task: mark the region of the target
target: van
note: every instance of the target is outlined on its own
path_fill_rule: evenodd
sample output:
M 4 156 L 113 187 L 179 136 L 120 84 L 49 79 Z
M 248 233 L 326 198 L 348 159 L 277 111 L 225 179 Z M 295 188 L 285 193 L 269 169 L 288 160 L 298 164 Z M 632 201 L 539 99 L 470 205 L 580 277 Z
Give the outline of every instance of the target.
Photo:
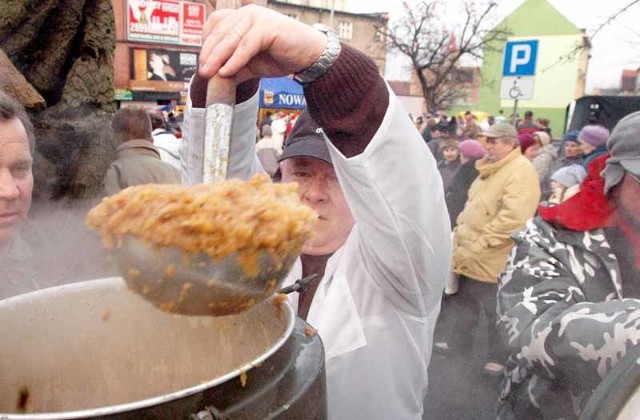
M 567 107 L 565 122 L 565 132 L 573 130 L 579 130 L 586 125 L 591 124 L 598 124 L 612 130 L 620 119 L 629 114 L 640 110 L 640 96 L 595 96 L 585 96 L 573 101 Z

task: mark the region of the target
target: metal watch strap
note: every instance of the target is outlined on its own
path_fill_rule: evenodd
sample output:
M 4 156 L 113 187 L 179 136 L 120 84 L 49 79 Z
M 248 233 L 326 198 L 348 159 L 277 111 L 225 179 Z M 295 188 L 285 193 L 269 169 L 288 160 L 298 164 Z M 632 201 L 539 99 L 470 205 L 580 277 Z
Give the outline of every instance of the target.
M 309 83 L 316 80 L 329 70 L 339 56 L 341 50 L 341 46 L 337 33 L 331 28 L 322 24 L 314 24 L 312 27 L 324 33 L 327 37 L 328 42 L 327 43 L 325 49 L 318 59 L 314 64 L 302 71 L 294 74 L 294 79 L 304 84 Z

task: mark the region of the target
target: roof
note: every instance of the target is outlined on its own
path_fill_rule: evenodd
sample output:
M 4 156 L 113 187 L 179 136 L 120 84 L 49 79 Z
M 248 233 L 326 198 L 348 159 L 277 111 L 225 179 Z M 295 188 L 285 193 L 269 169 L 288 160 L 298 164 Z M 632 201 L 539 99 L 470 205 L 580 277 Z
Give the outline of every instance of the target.
M 517 9 L 496 26 L 496 28 L 507 28 L 512 32 L 511 36 L 517 36 L 521 35 L 532 36 L 563 35 L 578 35 L 584 32 L 573 23 L 546 0 L 526 0 Z

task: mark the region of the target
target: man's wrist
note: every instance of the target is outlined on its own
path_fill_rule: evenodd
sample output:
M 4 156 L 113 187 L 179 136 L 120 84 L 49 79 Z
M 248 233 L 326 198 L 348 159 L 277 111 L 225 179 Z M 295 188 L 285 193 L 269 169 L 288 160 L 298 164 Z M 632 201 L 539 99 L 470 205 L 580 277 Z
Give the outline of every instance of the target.
M 316 24 L 311 27 L 324 33 L 327 37 L 327 43 L 324 50 L 316 62 L 309 67 L 301 71 L 294 74 L 294 79 L 303 84 L 307 84 L 316 80 L 326 73 L 333 65 L 336 61 L 341 51 L 341 46 L 338 36 L 332 28 L 322 24 Z

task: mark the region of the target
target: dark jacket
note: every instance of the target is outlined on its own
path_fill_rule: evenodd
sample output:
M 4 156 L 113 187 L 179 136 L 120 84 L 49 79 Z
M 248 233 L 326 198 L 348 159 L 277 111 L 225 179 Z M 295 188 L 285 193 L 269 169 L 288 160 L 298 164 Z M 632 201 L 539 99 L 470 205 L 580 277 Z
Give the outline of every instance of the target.
M 445 192 L 449 187 L 454 176 L 457 170 L 460 166 L 460 160 L 458 157 L 454 162 L 448 163 L 444 160 L 440 161 L 437 166 L 443 181 L 443 187 Z
M 468 197 L 468 191 L 471 185 L 478 175 L 478 171 L 475 167 L 475 160 L 471 160 L 459 166 L 452 178 L 449 186 L 445 191 L 445 198 L 450 218 L 452 229 L 456 224 L 456 220 L 458 216 L 463 210 Z
M 586 168 L 594 159 L 607 153 L 606 145 L 603 145 L 599 146 L 583 157 L 582 165 Z
M 165 162 L 161 161 L 160 154 L 150 141 L 146 140 L 130 140 L 118 146 L 117 151 L 117 159 L 111 163 L 104 180 L 105 189 L 107 194 L 114 194 L 121 190 L 130 186 L 153 183 L 166 184 L 180 184 L 180 174 L 175 168 Z

